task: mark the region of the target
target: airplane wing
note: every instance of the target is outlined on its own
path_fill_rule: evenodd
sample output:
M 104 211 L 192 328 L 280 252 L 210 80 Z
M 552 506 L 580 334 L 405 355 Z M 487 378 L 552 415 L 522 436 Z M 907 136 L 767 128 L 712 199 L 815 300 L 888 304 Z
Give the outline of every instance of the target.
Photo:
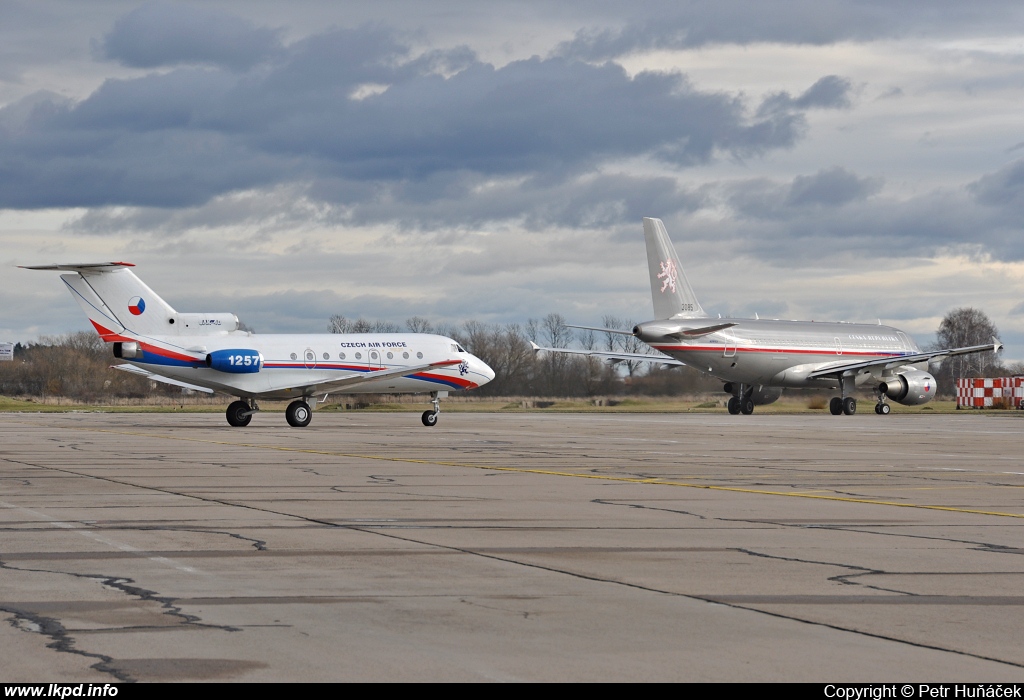
M 925 352 L 907 356 L 892 357 L 833 365 L 811 372 L 807 375 L 808 379 L 812 379 L 832 376 L 839 377 L 847 372 L 874 367 L 889 369 L 905 365 L 928 361 L 934 359 L 988 351 L 997 352 L 1003 348 L 1002 344 L 994 338 L 991 344 Z
M 733 322 L 728 322 L 712 325 L 686 329 L 682 328 L 674 332 L 666 333 L 667 336 L 673 336 L 681 339 L 684 337 L 698 337 L 709 334 L 738 325 Z M 633 336 L 637 335 L 631 330 L 612 329 L 606 328 L 585 326 L 579 325 L 565 324 L 565 327 L 598 331 L 608 333 Z
M 663 354 L 647 354 L 623 353 L 599 351 L 541 347 L 531 341 L 531 346 L 536 353 L 541 351 L 589 356 L 618 361 L 639 361 L 657 363 L 675 366 L 685 366 L 685 363 Z
M 214 393 L 213 389 L 196 385 L 173 379 L 157 374 L 151 372 L 137 366 L 128 364 L 122 364 L 120 365 L 112 365 L 111 368 L 142 376 L 150 380 L 164 383 L 210 394 Z
M 599 327 L 582 326 L 582 325 L 565 324 L 566 327 L 580 329 L 598 331 L 608 333 L 633 336 L 632 330 L 614 329 Z
M 391 378 L 400 377 L 416 374 L 425 370 L 447 367 L 460 364 L 464 361 L 460 359 L 452 359 L 409 367 L 394 368 L 368 372 L 355 372 L 329 380 L 294 388 L 300 388 L 308 390 L 314 393 L 332 393 L 351 387 L 380 381 Z

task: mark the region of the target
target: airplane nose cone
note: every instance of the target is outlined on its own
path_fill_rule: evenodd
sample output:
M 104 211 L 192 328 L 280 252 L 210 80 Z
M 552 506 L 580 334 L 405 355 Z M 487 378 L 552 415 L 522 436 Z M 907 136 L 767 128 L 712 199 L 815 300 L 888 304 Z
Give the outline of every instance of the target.
M 475 370 L 485 379 L 480 384 L 486 383 L 494 379 L 495 375 L 494 371 L 484 362 L 478 358 L 476 358 L 475 366 L 476 364 Z

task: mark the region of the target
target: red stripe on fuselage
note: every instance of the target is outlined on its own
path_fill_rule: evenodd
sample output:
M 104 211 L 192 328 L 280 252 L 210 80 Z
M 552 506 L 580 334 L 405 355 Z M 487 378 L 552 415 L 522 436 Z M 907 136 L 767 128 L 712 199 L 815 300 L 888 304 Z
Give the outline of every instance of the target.
M 202 362 L 203 360 L 195 357 L 179 353 L 152 345 L 140 342 L 140 347 L 146 352 L 152 353 L 159 356 L 191 363 L 198 362 Z
M 853 351 L 845 349 L 840 353 L 825 348 L 819 349 L 802 349 L 768 348 L 719 345 L 709 346 L 675 345 L 651 345 L 657 350 L 668 353 L 675 352 L 710 352 L 723 353 L 727 351 L 734 351 L 738 353 L 759 353 L 815 355 L 840 357 L 851 356 L 878 357 L 899 357 L 907 353 L 896 351 Z
M 436 380 L 445 382 L 455 384 L 463 388 L 475 388 L 480 385 L 462 378 L 425 372 L 421 372 L 409 376 L 412 378 L 424 378 L 430 380 Z

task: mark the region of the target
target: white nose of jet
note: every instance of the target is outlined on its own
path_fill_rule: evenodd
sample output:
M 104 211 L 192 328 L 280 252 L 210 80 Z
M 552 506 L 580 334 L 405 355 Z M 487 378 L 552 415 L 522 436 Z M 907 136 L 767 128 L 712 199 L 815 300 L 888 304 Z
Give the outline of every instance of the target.
M 471 372 L 475 375 L 475 380 L 480 387 L 494 379 L 495 375 L 494 371 L 484 362 L 475 356 L 471 356 L 470 367 Z

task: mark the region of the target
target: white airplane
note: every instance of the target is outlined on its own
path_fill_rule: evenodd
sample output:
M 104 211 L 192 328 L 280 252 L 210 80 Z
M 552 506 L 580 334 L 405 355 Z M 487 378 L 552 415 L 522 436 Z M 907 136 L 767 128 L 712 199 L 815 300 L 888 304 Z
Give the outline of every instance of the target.
M 210 393 L 222 392 L 239 398 L 227 407 L 226 417 L 230 426 L 246 426 L 259 409 L 257 400 L 292 400 L 286 411 L 287 422 L 294 427 L 305 427 L 311 422 L 311 400 L 318 396 L 322 402 L 330 393 L 430 393 L 433 407 L 421 415 L 424 426 L 435 426 L 440 410 L 439 398 L 447 396 L 449 391 L 477 388 L 495 378 L 490 366 L 466 351 L 452 338 L 422 333 L 300 334 L 256 334 L 239 329 L 238 317 L 230 313 L 178 313 L 128 269 L 134 265 L 125 261 L 91 264 L 64 264 L 28 266 L 24 269 L 69 271 L 62 278 L 103 340 L 112 344 L 113 355 L 127 362 L 113 367 L 166 383 Z
M 902 330 L 882 325 L 727 318 L 710 319 L 698 303 L 661 219 L 643 218 L 655 319 L 639 324 L 629 331 L 581 326 L 571 327 L 633 335 L 660 352 L 656 355 L 532 347 L 537 351 L 562 352 L 619 360 L 633 360 L 672 365 L 688 365 L 725 381 L 724 391 L 733 395 L 728 404 L 730 414 L 752 414 L 755 406 L 776 402 L 784 388 L 839 388 L 841 395 L 831 399 L 829 409 L 833 415 L 856 413 L 856 399 L 851 395 L 855 387 L 872 387 L 876 396 L 875 412 L 885 416 L 891 411 L 887 398 L 905 405 L 919 405 L 934 399 L 937 380 L 932 376 L 945 357 L 979 352 L 998 351 L 1003 347 L 994 337 L 992 344 L 924 352 Z

